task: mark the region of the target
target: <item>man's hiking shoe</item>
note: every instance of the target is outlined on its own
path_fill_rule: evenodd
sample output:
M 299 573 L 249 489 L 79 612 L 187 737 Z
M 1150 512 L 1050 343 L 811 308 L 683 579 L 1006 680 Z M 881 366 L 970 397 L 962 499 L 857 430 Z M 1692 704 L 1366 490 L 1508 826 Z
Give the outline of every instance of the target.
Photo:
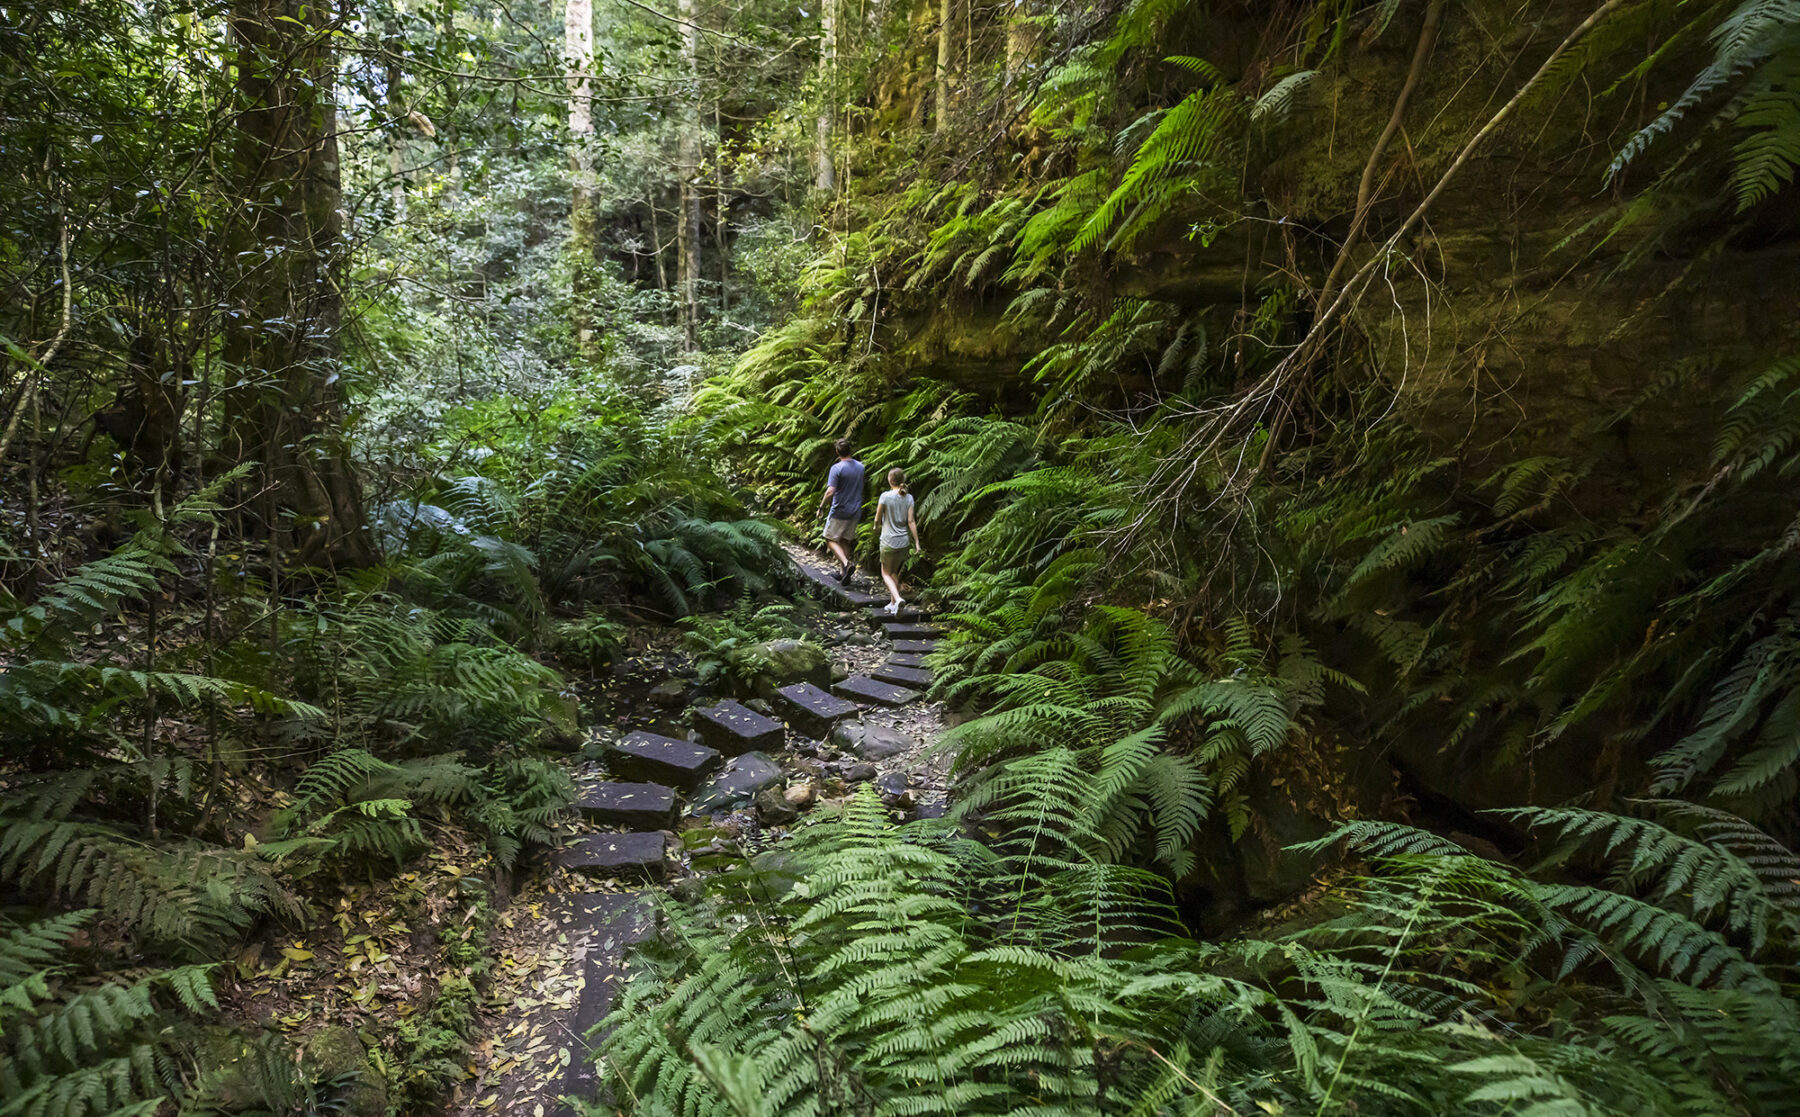
M 851 565 L 845 565 L 838 570 L 835 576 L 836 580 L 841 584 L 847 585 L 852 569 Z

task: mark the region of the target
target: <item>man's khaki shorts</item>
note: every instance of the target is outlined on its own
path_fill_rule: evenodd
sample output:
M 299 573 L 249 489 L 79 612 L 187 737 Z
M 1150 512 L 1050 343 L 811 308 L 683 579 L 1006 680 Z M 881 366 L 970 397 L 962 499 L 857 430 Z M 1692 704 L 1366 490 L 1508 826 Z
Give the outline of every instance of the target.
M 841 518 L 835 517 L 828 517 L 824 532 L 824 539 L 848 542 L 854 542 L 858 526 L 860 520 L 853 518 Z

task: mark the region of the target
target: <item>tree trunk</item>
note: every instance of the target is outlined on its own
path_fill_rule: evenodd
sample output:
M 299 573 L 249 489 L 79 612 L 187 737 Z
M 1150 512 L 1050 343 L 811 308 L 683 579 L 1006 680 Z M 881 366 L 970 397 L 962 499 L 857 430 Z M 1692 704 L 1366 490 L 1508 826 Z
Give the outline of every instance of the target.
M 1021 0 L 1012 9 L 1007 19 L 1003 87 L 1010 105 L 1026 69 L 1033 60 L 1037 49 L 1039 26 L 1033 17 L 1035 13 L 1031 4 Z
M 723 145 L 725 134 L 719 102 L 716 98 L 713 103 L 714 115 L 715 212 L 714 233 L 715 248 L 718 254 L 718 263 L 720 287 L 719 298 L 719 314 L 722 318 L 729 314 L 730 301 L 729 202 L 726 160 Z
M 648 204 L 650 212 L 653 241 L 653 259 L 656 266 L 658 290 L 666 294 L 670 290 L 664 254 L 665 245 L 660 230 L 659 214 L 654 191 L 648 196 Z
M 566 83 L 569 95 L 570 163 L 572 182 L 571 237 L 573 325 L 579 351 L 590 362 L 597 359 L 593 318 L 595 266 L 595 198 L 594 163 L 591 146 L 594 135 L 592 79 L 594 60 L 592 0 L 565 0 L 565 53 L 567 57 Z
M 403 77 L 397 57 L 401 48 L 397 27 L 390 27 L 385 45 L 390 53 L 385 75 L 389 149 L 388 153 L 391 197 L 396 221 L 404 221 L 407 201 L 405 171 L 406 144 L 402 124 L 403 118 L 400 88 Z
M 821 19 L 821 36 L 818 79 L 819 106 L 816 124 L 815 188 L 821 195 L 829 195 L 835 191 L 836 183 L 832 141 L 833 121 L 836 104 L 835 77 L 837 49 L 837 0 L 822 0 Z
M 682 25 L 682 62 L 687 88 L 682 107 L 679 138 L 678 171 L 680 182 L 679 212 L 677 218 L 678 296 L 685 349 L 691 350 L 698 348 L 698 283 L 700 275 L 700 233 L 701 195 L 699 179 L 700 139 L 700 119 L 698 65 L 699 33 L 695 0 L 678 0 L 678 10 Z
M 954 0 L 940 0 L 936 69 L 935 74 L 935 110 L 934 131 L 941 134 L 947 132 L 949 125 L 951 73 L 954 63 L 955 9 Z
M 300 565 L 364 565 L 375 558 L 363 515 L 361 492 L 342 432 L 338 338 L 344 256 L 334 90 L 335 64 L 329 33 L 335 14 L 316 0 L 236 0 L 229 21 L 237 65 L 236 173 L 243 214 L 233 232 L 239 270 L 231 289 L 222 356 L 237 384 L 226 393 L 222 451 L 237 462 L 260 462 L 260 491 L 250 504 L 262 522 L 272 553 Z

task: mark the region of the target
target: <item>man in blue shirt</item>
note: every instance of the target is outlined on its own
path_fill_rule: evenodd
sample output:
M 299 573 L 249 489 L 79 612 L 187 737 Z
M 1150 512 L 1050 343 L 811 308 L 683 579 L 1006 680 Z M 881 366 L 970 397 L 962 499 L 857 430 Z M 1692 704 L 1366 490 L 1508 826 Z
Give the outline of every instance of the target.
M 837 579 L 846 584 L 855 568 L 852 556 L 863 503 L 865 472 L 864 464 L 852 457 L 852 443 L 847 439 L 840 439 L 834 444 L 839 460 L 831 467 L 820 511 L 828 513 L 823 537 L 842 565 Z

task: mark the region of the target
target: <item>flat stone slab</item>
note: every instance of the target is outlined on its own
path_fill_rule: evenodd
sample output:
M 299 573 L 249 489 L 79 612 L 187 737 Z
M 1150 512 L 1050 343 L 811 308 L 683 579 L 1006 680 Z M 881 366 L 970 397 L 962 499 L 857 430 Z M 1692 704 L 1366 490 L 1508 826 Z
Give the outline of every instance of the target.
M 866 610 L 864 615 L 871 625 L 879 629 L 890 623 L 915 623 L 921 621 L 924 615 L 921 611 L 910 605 L 904 605 L 897 614 L 887 612 L 884 606 L 878 606 Z
M 890 645 L 892 651 L 900 653 L 927 654 L 938 649 L 939 641 L 928 639 L 893 639 Z
M 735 756 L 752 751 L 778 751 L 785 745 L 785 727 L 782 723 L 755 711 L 734 700 L 724 700 L 712 706 L 696 709 L 696 726 L 703 742 L 727 755 Z
M 789 722 L 808 736 L 821 739 L 828 734 L 836 722 L 855 715 L 858 709 L 855 703 L 833 695 L 811 683 L 800 683 L 778 689 L 776 695 L 788 712 Z
M 918 699 L 921 695 L 916 690 L 881 682 L 859 675 L 853 675 L 833 685 L 834 692 L 854 701 L 890 706 L 902 706 Z
M 918 653 L 895 653 L 888 656 L 886 664 L 890 666 L 920 668 L 925 667 L 925 655 Z
M 894 665 L 890 662 L 877 667 L 869 676 L 878 681 L 897 685 L 923 689 L 929 687 L 934 679 L 931 671 L 921 668 Z
M 639 731 L 605 747 L 603 756 L 611 773 L 620 777 L 658 783 L 682 789 L 691 789 L 707 774 L 721 765 L 722 757 L 720 751 L 687 741 Z
M 924 639 L 941 635 L 941 630 L 934 625 L 890 621 L 881 625 L 882 630 L 890 639 Z
M 827 596 L 854 606 L 864 607 L 884 602 L 887 598 L 855 590 L 837 581 L 834 570 L 809 563 L 798 563 L 801 573 L 816 587 L 824 591 Z
M 591 1050 L 588 1035 L 611 1010 L 626 979 L 622 953 L 629 946 L 650 937 L 654 924 L 654 906 L 645 892 L 591 893 L 576 895 L 574 917 L 570 925 L 571 934 L 586 937 L 588 954 L 582 967 L 583 987 L 569 1023 L 573 1056 L 564 1083 L 565 1094 L 592 1100 L 598 1091 L 597 1069 L 587 1055 Z
M 560 861 L 567 868 L 586 875 L 612 878 L 662 880 L 665 873 L 665 836 L 659 831 L 587 835 L 574 840 L 560 855 Z
M 577 810 L 593 822 L 642 829 L 660 829 L 672 826 L 676 810 L 675 792 L 670 788 L 656 783 L 605 782 L 591 785 L 583 789 L 575 804 Z
M 915 739 L 890 727 L 862 721 L 847 721 L 832 729 L 831 741 L 866 761 L 885 759 L 906 752 L 916 744 Z
M 731 758 L 722 770 L 708 780 L 695 794 L 693 804 L 695 811 L 717 811 L 746 806 L 752 802 L 759 791 L 782 780 L 784 776 L 782 769 L 770 757 L 758 752 L 751 752 Z

